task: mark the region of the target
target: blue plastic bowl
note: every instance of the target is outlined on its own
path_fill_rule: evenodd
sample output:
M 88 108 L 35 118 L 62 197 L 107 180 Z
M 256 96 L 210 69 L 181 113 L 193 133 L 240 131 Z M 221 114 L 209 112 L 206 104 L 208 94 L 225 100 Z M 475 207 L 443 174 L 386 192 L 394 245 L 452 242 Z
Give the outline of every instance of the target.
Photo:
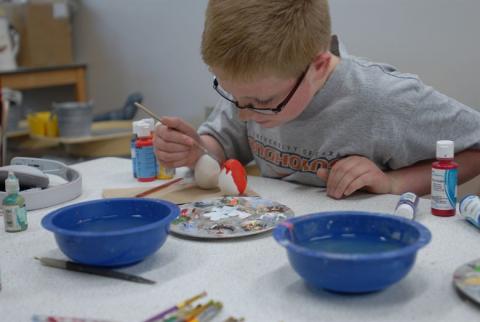
M 83 202 L 61 208 L 50 213 L 43 218 L 41 223 L 44 228 L 54 233 L 55 239 L 61 251 L 73 261 L 85 264 L 100 266 L 121 266 L 133 264 L 156 252 L 164 243 L 168 234 L 169 224 L 179 215 L 179 208 L 175 204 L 161 200 L 133 198 L 119 198 L 117 199 L 105 199 Z
M 396 216 L 377 213 L 350 211 L 317 213 L 288 219 L 277 226 L 272 234 L 279 244 L 286 248 L 290 263 L 296 272 L 310 285 L 314 287 L 342 293 L 361 293 L 381 290 L 401 280 L 411 269 L 415 261 L 417 251 L 431 240 L 431 233 L 427 228 L 416 222 Z

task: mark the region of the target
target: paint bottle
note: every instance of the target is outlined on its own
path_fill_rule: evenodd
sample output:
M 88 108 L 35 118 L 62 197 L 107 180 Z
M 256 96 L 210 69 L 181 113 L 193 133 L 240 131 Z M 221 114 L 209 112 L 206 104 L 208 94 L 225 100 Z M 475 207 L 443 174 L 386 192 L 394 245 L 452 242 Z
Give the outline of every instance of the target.
M 460 201 L 459 208 L 460 214 L 468 221 L 478 228 L 480 228 L 480 198 L 476 195 L 467 195 Z
M 411 192 L 406 192 L 400 196 L 399 200 L 395 209 L 395 210 L 394 214 L 409 219 L 414 220 L 415 218 L 416 213 L 419 200 L 418 196 L 415 194 Z
M 164 167 L 161 163 L 157 161 L 157 179 L 164 180 L 171 179 L 175 176 L 176 172 L 176 168 L 170 168 Z M 153 118 L 149 118 L 151 119 L 147 119 L 143 120 L 146 121 L 149 125 L 151 129 L 152 136 L 153 138 L 155 127 L 155 123 Z
M 436 155 L 437 161 L 432 163 L 431 201 L 431 211 L 433 215 L 440 216 L 454 216 L 456 211 L 457 180 L 458 164 L 453 161 L 454 157 L 454 141 L 446 140 L 437 141 Z
M 7 179 L 5 181 L 5 189 L 7 196 L 3 200 L 2 204 L 4 219 L 5 227 L 5 231 L 10 232 L 19 232 L 28 229 L 27 216 L 24 197 L 19 194 L 19 182 L 18 180 L 12 171 L 9 171 Z
M 150 128 L 147 123 L 141 122 L 138 126 L 137 139 L 135 143 L 136 167 L 137 180 L 141 182 L 145 182 L 152 181 L 156 179 L 156 159 L 154 154 L 152 136 L 151 138 Z
M 132 171 L 134 178 L 137 178 L 137 172 L 136 174 L 137 169 L 136 154 L 136 146 L 135 148 L 136 141 L 138 137 L 138 125 L 141 121 L 135 121 L 133 122 L 132 123 L 132 134 L 130 144 L 131 153 L 132 167 Z

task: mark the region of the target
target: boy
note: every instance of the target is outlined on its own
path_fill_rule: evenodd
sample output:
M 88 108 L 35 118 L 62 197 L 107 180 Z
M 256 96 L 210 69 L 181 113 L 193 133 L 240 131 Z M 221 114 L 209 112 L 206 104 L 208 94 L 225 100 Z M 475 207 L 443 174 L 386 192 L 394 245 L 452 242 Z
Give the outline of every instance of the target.
M 155 138 L 156 156 L 168 167 L 193 166 L 203 152 L 192 141 L 198 141 L 220 159 L 236 158 L 245 164 L 254 159 L 264 176 L 318 186 L 326 186 L 328 196 L 341 198 L 359 190 L 375 193 L 400 194 L 409 190 L 421 195 L 430 193 L 431 163 L 435 156 L 436 141 L 442 139 L 455 140 L 456 161 L 459 165 L 459 183 L 465 182 L 480 173 L 480 113 L 438 92 L 422 83 L 415 75 L 399 73 L 392 66 L 371 62 L 349 55 L 330 30 L 330 19 L 327 0 L 209 0 L 202 42 L 202 57 L 214 75 L 213 87 L 222 97 L 215 110 L 197 132 L 193 127 L 179 118 L 167 117 L 162 119 L 163 126 L 157 127 Z

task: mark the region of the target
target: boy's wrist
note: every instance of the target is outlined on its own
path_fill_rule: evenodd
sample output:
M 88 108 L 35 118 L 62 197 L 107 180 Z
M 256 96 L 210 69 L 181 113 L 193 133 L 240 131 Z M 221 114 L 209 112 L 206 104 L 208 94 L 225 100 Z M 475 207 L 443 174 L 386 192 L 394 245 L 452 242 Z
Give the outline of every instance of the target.
M 390 182 L 389 187 L 389 189 L 388 193 L 391 194 L 397 195 L 402 194 L 401 189 L 400 189 L 398 180 L 390 173 L 387 173 L 387 176 Z

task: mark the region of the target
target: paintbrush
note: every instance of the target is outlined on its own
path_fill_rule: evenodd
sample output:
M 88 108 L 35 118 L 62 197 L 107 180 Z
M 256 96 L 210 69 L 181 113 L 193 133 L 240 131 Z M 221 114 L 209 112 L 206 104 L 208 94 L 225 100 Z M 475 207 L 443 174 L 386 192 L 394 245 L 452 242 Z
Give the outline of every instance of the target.
M 210 301 L 209 302 L 190 314 L 189 316 L 185 318 L 185 322 L 207 322 L 214 318 L 220 311 L 224 305 L 220 302 Z
M 135 197 L 144 197 L 151 194 L 166 188 L 172 185 L 182 181 L 185 179 L 183 178 L 177 178 L 164 183 L 142 192 L 135 195 Z
M 162 124 L 162 123 L 159 116 L 156 115 L 152 110 L 141 104 L 137 102 L 135 102 L 134 105 L 141 109 L 147 114 L 154 119 Z M 206 154 L 208 155 L 221 164 L 220 160 L 215 156 L 205 147 L 200 143 L 194 140 L 194 144 L 199 148 Z
M 147 190 L 134 195 L 134 197 L 144 197 L 151 194 L 164 189 L 175 184 L 180 183 L 187 185 L 193 183 L 195 179 L 194 178 L 193 171 L 190 170 L 182 177 L 171 180 L 154 187 Z
M 179 310 L 180 310 L 196 301 L 197 300 L 207 295 L 205 291 L 201 293 L 181 302 L 171 307 L 144 321 L 145 322 L 153 322 L 164 318 L 168 315 Z
M 52 316 L 42 315 L 38 315 L 36 314 L 32 316 L 31 322 L 56 322 L 54 321 L 63 322 L 113 322 L 115 321 L 108 320 L 104 320 L 87 318 L 69 317 Z
M 132 282 L 144 284 L 155 284 L 156 282 L 152 280 L 147 279 L 134 275 L 116 271 L 111 269 L 81 264 L 69 261 L 43 257 L 33 257 L 40 261 L 44 265 L 51 267 L 84 273 L 119 279 Z

